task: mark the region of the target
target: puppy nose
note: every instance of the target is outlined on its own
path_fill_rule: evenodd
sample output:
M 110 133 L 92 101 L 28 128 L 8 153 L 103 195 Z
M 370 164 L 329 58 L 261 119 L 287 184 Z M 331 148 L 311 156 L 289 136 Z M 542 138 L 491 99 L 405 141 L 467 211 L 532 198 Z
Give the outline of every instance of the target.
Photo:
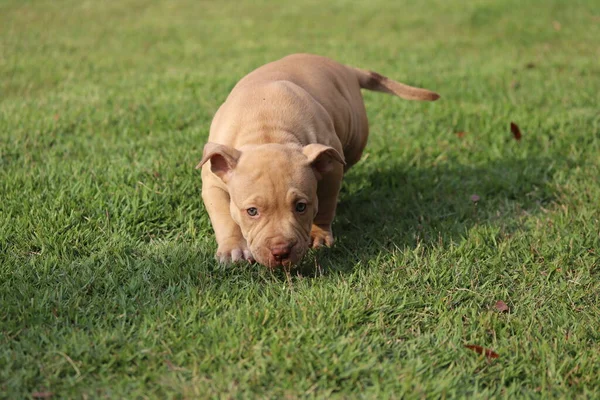
M 272 247 L 271 248 L 271 253 L 277 262 L 278 261 L 284 261 L 288 259 L 290 255 L 292 245 L 290 244 L 279 244 L 281 245 L 276 245 Z

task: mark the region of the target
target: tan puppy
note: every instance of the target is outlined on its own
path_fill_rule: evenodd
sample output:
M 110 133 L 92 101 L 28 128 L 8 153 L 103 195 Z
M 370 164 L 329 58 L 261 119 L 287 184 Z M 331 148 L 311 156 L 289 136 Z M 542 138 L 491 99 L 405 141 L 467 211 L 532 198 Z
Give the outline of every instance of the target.
M 299 262 L 309 247 L 330 246 L 334 243 L 331 227 L 335 214 L 338 194 L 344 172 L 359 160 L 367 141 L 369 126 L 360 88 L 389 93 L 410 100 L 437 100 L 439 95 L 428 90 L 410 87 L 377 74 L 343 65 L 323 57 L 297 53 L 256 69 L 238 82 L 216 114 L 210 127 L 209 142 L 205 145 L 202 159 L 196 168 L 202 167 L 202 196 L 214 229 L 218 246 L 216 257 L 222 262 L 235 262 L 241 260 L 254 260 L 271 267 Z

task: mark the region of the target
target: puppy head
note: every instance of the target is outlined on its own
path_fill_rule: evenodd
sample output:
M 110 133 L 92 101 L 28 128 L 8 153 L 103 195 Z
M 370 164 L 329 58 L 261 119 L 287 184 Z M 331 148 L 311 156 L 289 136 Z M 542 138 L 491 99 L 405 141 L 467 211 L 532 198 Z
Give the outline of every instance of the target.
M 303 257 L 309 247 L 312 222 L 318 211 L 317 182 L 325 174 L 333 169 L 335 162 L 344 163 L 343 159 L 334 148 L 318 144 L 311 144 L 303 147 L 290 145 L 267 144 L 248 147 L 242 152 L 231 147 L 210 142 L 205 145 L 203 158 L 198 167 L 210 160 L 211 171 L 227 185 L 230 198 L 230 213 L 232 218 L 239 226 L 256 261 L 270 267 L 295 264 Z

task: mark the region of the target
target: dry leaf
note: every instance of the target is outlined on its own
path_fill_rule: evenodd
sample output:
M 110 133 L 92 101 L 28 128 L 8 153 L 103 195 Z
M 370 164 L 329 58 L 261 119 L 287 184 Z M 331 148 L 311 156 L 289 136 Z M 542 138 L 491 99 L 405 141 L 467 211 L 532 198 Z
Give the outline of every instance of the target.
M 476 194 L 474 194 L 470 196 L 470 200 L 475 203 L 480 201 L 480 196 Z
M 530 63 L 525 64 L 525 68 L 528 69 L 532 69 L 536 67 L 536 65 L 532 62 L 528 62 Z
M 512 133 L 515 140 L 520 141 L 522 137 L 522 134 L 520 129 L 516 123 L 512 122 L 510 124 L 510 128 Z
M 53 393 L 51 392 L 34 392 L 31 394 L 33 398 L 49 398 L 53 396 Z
M 558 21 L 553 21 L 552 24 L 554 28 L 556 31 L 560 31 L 561 29 L 561 23 Z
M 509 310 L 509 308 L 506 303 L 501 300 L 498 300 L 495 305 L 496 309 L 500 312 L 508 312 Z
M 479 354 L 483 354 L 484 355 L 488 358 L 490 358 L 494 359 L 500 357 L 497 353 L 492 350 L 483 347 L 478 345 L 465 345 L 465 347 L 474 351 Z
M 466 134 L 466 132 L 462 131 L 458 131 L 460 132 L 455 132 L 456 136 L 459 138 L 463 138 Z
M 170 371 L 183 371 L 186 369 L 177 366 L 172 363 L 169 359 L 165 359 L 164 361 Z

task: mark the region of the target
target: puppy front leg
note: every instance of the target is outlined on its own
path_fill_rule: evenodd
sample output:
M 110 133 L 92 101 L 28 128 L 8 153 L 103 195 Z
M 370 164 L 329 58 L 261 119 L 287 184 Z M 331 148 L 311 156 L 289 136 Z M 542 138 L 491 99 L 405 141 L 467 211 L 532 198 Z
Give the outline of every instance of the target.
M 244 260 L 253 261 L 253 257 L 241 232 L 240 228 L 231 217 L 229 208 L 230 204 L 229 194 L 221 188 L 213 186 L 202 187 L 202 197 L 214 230 L 218 247 L 216 255 L 216 259 L 222 263 L 229 263 Z
M 335 166 L 333 170 L 325 174 L 319 183 L 317 188 L 318 204 L 318 212 L 313 221 L 311 232 L 312 247 L 317 248 L 325 245 L 329 247 L 333 245 L 334 239 L 331 226 L 336 212 L 337 202 L 343 176 L 343 166 L 340 164 Z

